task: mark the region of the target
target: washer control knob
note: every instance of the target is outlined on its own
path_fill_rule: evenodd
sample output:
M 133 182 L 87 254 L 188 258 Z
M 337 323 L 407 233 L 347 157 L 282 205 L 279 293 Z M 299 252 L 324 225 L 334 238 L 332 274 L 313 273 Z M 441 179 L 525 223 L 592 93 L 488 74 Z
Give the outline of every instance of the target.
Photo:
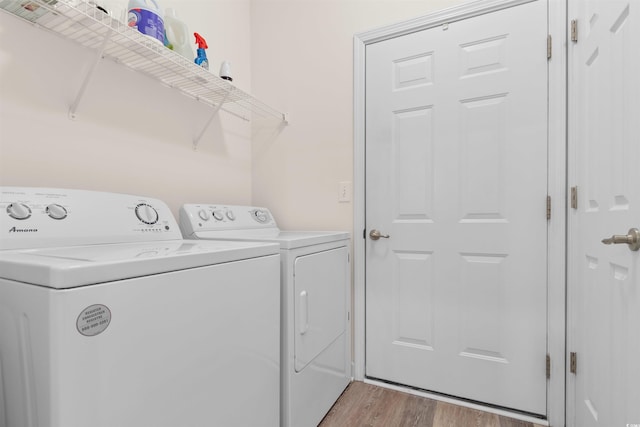
M 253 211 L 253 215 L 255 220 L 260 223 L 265 223 L 269 221 L 270 219 L 268 212 L 265 210 L 257 209 Z
M 15 219 L 19 220 L 23 220 L 28 219 L 31 215 L 31 209 L 26 205 L 22 203 L 12 203 L 8 205 L 6 210 L 9 216 Z
M 141 203 L 136 206 L 135 211 L 137 218 L 144 223 L 150 225 L 154 224 L 159 220 L 159 216 L 156 210 L 150 205 L 145 203 Z
M 213 217 L 218 221 L 222 221 L 224 218 L 224 217 L 221 211 L 217 210 L 214 210 L 212 213 Z
M 226 216 L 229 220 L 234 221 L 235 221 L 236 218 L 234 212 L 230 210 L 229 210 L 227 211 L 226 212 Z
M 67 217 L 68 213 L 66 209 L 62 206 L 58 204 L 51 204 L 46 207 L 46 212 L 49 217 L 53 219 L 60 220 L 64 219 Z
M 207 210 L 203 209 L 200 209 L 198 212 L 198 216 L 204 221 L 208 221 L 210 218 L 210 216 Z

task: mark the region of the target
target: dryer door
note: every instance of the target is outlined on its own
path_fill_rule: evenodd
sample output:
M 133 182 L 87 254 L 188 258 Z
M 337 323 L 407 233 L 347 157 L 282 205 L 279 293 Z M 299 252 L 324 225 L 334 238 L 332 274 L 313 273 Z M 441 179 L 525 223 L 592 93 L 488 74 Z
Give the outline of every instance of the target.
M 346 317 L 347 309 L 346 305 L 348 288 L 348 251 L 346 246 L 334 249 L 315 253 L 295 258 L 294 271 L 295 324 L 294 328 L 295 338 L 295 372 L 300 372 L 342 334 L 346 332 Z

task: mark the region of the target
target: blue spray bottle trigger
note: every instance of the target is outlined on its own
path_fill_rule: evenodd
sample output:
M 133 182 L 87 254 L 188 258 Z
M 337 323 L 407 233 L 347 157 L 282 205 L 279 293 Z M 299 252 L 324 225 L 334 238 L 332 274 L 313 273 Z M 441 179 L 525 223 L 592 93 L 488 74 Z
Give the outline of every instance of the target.
M 194 61 L 194 63 L 208 70 L 209 66 L 208 60 L 206 54 L 206 50 L 208 47 L 206 41 L 202 36 L 197 33 L 194 33 L 196 43 L 198 46 L 197 51 L 197 55 Z

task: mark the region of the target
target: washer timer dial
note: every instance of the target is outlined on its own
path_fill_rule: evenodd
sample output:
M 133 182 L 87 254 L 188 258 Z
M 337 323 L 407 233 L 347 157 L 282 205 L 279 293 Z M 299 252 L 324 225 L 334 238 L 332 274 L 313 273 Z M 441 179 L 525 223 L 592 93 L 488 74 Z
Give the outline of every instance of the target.
M 141 203 L 136 206 L 135 211 L 137 218 L 144 223 L 150 225 L 157 223 L 159 216 L 156 210 L 150 205 L 145 203 Z

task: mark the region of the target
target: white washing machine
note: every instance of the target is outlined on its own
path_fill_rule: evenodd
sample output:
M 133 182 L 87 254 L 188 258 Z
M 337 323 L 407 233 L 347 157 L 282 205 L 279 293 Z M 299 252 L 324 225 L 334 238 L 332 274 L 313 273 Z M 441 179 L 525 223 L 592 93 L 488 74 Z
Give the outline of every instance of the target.
M 279 248 L 277 244 L 183 240 L 178 225 L 167 206 L 159 200 L 128 195 L 61 189 L 0 187 L 0 427 L 126 427 L 279 426 L 279 357 L 280 311 Z
M 281 424 L 288 427 L 317 426 L 351 380 L 350 328 L 350 286 L 349 233 L 343 232 L 280 231 L 269 209 L 244 206 L 227 206 L 203 204 L 188 204 L 181 207 L 179 219 L 183 237 L 193 239 L 225 239 L 239 241 L 258 241 L 279 243 L 281 249 L 282 301 L 281 393 Z

